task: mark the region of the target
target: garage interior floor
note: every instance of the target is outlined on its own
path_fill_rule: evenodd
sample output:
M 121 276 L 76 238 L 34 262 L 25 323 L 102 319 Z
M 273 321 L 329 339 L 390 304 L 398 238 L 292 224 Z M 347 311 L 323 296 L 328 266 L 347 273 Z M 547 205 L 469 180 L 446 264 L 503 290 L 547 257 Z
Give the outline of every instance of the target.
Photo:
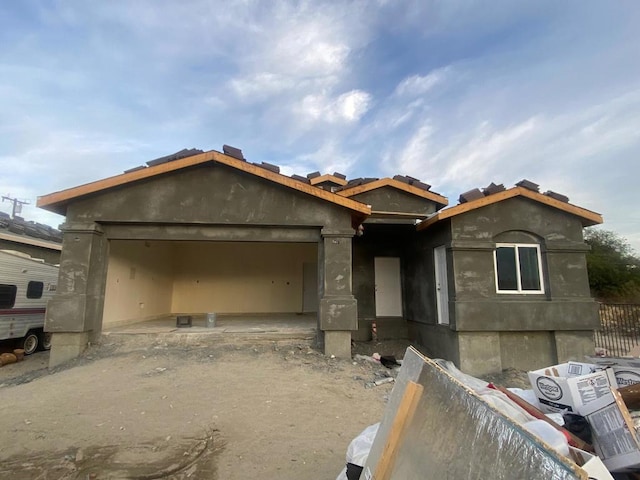
M 253 337 L 263 335 L 269 339 L 290 338 L 304 338 L 315 337 L 317 328 L 317 313 L 296 314 L 290 313 L 282 314 L 235 314 L 229 315 L 217 314 L 214 327 L 207 327 L 207 314 L 192 314 L 191 326 L 178 326 L 175 315 L 152 320 L 111 327 L 107 326 L 103 328 L 103 335 L 136 335 L 165 334 L 186 335 L 192 334 L 218 336 L 232 335 L 235 337 L 245 335 Z

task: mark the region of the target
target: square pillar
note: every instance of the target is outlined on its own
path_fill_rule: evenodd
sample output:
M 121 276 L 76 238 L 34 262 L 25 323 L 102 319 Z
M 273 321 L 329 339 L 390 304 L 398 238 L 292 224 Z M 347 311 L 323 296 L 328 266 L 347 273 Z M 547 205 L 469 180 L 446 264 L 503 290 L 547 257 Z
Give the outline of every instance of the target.
M 107 241 L 99 225 L 95 223 L 63 225 L 63 243 L 57 291 L 56 295 L 48 303 L 45 322 L 45 331 L 53 333 L 52 353 L 50 359 L 50 368 L 60 363 L 60 359 L 68 360 L 82 353 L 88 342 L 97 341 L 101 332 L 108 253 Z M 64 355 L 58 355 L 57 348 L 66 350 Z
M 357 302 L 352 293 L 352 243 L 353 231 L 332 231 L 322 230 L 322 238 L 319 250 L 320 299 L 319 306 L 319 327 L 324 334 L 324 350 L 326 355 L 333 355 L 344 358 L 351 358 L 351 330 L 357 330 Z

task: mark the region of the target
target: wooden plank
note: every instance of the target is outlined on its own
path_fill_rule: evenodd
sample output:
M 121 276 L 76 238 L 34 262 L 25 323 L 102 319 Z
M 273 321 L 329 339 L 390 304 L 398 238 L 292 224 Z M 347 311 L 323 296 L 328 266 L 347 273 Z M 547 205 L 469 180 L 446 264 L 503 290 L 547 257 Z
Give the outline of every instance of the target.
M 38 197 L 37 206 L 58 213 L 66 212 L 66 202 L 75 198 L 123 185 L 133 182 L 146 179 L 157 175 L 208 162 L 213 160 L 212 152 L 206 152 L 204 153 L 127 173 L 122 174 L 67 189 Z
M 330 174 L 326 174 L 310 179 L 310 185 L 316 185 L 323 182 L 328 181 L 336 184 L 342 186 L 346 185 L 348 183 L 347 180 L 334 176 Z
M 389 480 L 395 463 L 396 455 L 400 447 L 406 431 L 415 413 L 418 404 L 423 392 L 424 387 L 416 382 L 408 381 L 406 388 L 388 435 L 387 440 L 378 463 L 373 478 L 375 480 Z
M 262 178 L 267 179 L 288 187 L 344 207 L 354 211 L 368 215 L 371 213 L 371 208 L 367 205 L 347 198 L 343 198 L 336 194 L 271 171 L 246 162 L 241 161 L 218 152 L 212 151 L 213 159 L 216 162 L 221 163 Z
M 391 217 L 398 216 L 410 218 L 415 219 L 427 217 L 429 214 L 410 212 L 386 211 L 372 210 L 372 216 L 386 216 Z
M 419 231 L 425 229 L 439 221 L 508 199 L 518 196 L 522 196 L 558 209 L 577 216 L 583 219 L 583 225 L 588 226 L 603 223 L 602 215 L 577 206 L 557 200 L 542 194 L 520 187 L 515 187 L 510 189 L 484 197 L 480 199 L 458 205 L 441 211 L 432 217 L 418 224 L 417 229 Z
M 541 194 L 519 187 L 521 195 L 547 205 L 573 214 L 591 222 L 589 223 L 582 222 L 584 226 L 590 226 L 603 223 L 603 219 L 601 215 L 595 212 L 567 203 L 560 201 L 548 196 Z
M 387 186 L 401 190 L 411 194 L 425 198 L 433 201 L 444 206 L 448 205 L 448 199 L 445 197 L 438 194 L 415 187 L 400 181 L 389 178 L 385 178 L 339 191 L 338 194 L 345 197 L 352 197 L 356 195 Z
M 37 206 L 53 212 L 64 214 L 66 210 L 66 204 L 76 198 L 124 185 L 188 167 L 203 164 L 209 162 L 217 162 L 293 189 L 322 199 L 368 216 L 371 211 L 370 207 L 364 204 L 298 181 L 286 176 L 276 173 L 216 151 L 209 151 L 204 153 L 119 175 L 38 197 Z

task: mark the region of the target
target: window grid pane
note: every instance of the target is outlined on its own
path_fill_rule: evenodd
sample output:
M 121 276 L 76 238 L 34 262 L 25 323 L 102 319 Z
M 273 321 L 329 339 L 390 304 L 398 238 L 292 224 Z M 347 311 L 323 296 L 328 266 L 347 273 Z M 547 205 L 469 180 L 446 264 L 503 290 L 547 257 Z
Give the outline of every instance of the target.
M 498 278 L 498 290 L 510 290 L 517 291 L 518 289 L 517 271 L 516 264 L 516 249 L 513 247 L 498 247 L 496 250 L 497 274 Z
M 532 244 L 496 244 L 495 257 L 496 289 L 498 293 L 543 293 L 543 289 L 540 250 L 538 245 Z
M 538 250 L 534 247 L 518 247 L 518 254 L 520 266 L 521 288 L 522 290 L 531 291 L 537 291 L 541 290 L 540 285 L 539 267 L 538 258 Z

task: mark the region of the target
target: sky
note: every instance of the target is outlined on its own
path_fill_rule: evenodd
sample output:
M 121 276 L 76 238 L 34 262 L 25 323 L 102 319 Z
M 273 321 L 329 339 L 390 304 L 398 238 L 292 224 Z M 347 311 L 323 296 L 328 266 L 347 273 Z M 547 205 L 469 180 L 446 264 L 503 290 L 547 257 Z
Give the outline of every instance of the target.
M 351 178 L 408 175 L 421 179 L 455 205 L 461 192 L 495 183 L 510 187 L 525 178 L 539 184 L 542 192 L 549 190 L 567 195 L 571 203 L 603 214 L 606 228 L 620 234 L 640 253 L 640 28 L 640 3 L 635 1 L 598 2 L 430 0 L 305 1 L 271 0 L 109 0 L 15 0 L 0 4 L 0 194 L 26 201 L 21 216 L 57 227 L 65 218 L 36 208 L 36 197 L 122 173 L 149 160 L 189 148 L 221 150 L 223 143 L 241 148 L 248 161 L 278 164 L 285 175 L 340 172 Z M 11 213 L 11 203 L 3 201 L 0 210 Z

